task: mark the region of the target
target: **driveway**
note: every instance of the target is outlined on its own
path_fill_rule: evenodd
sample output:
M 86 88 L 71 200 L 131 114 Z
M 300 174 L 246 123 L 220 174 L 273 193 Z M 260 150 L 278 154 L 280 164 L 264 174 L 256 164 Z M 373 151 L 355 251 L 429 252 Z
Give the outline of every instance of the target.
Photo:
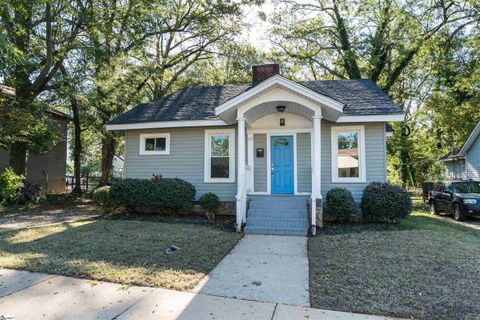
M 138 287 L 123 287 L 117 284 L 98 282 L 73 278 L 20 271 L 0 269 L 0 316 L 13 316 L 16 320 L 59 319 L 122 319 L 202 320 L 213 319 L 237 320 L 241 319 L 250 320 L 298 320 L 302 319 L 319 320 L 379 320 L 392 318 L 370 316 L 285 305 L 281 304 L 226 298 L 158 288 Z
M 463 221 L 457 221 L 453 219 L 451 215 L 434 215 L 436 216 L 431 216 L 439 220 L 459 225 L 461 225 L 468 228 L 480 231 L 480 219 L 478 218 L 470 217 Z
M 253 235 L 247 234 L 237 245 L 197 287 L 194 291 L 204 294 L 225 297 L 245 299 L 266 302 L 273 302 L 309 307 L 309 275 L 306 237 L 280 236 Z

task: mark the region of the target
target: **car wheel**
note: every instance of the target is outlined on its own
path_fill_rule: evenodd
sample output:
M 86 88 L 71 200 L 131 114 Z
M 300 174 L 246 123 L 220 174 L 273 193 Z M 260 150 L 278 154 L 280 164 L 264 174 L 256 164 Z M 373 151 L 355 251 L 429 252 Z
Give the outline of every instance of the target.
M 439 213 L 437 209 L 434 201 L 431 201 L 430 204 L 430 213 L 433 215 L 438 215 L 438 213 Z
M 454 204 L 453 209 L 453 216 L 456 221 L 463 221 L 465 218 L 464 214 L 463 214 L 459 205 L 460 204 Z

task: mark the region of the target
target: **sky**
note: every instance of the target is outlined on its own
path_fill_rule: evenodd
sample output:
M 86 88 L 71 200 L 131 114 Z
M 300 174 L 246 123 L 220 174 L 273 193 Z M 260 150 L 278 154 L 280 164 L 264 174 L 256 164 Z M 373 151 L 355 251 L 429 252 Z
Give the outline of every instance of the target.
M 245 16 L 244 20 L 246 24 L 250 25 L 250 28 L 245 28 L 241 36 L 241 40 L 247 40 L 254 46 L 258 49 L 263 51 L 267 51 L 271 48 L 271 44 L 269 40 L 267 35 L 269 26 L 269 22 L 263 20 L 259 18 L 259 14 L 264 12 L 268 19 L 274 11 L 275 7 L 271 0 L 266 0 L 263 5 L 259 6 L 250 6 L 246 8 L 244 12 Z

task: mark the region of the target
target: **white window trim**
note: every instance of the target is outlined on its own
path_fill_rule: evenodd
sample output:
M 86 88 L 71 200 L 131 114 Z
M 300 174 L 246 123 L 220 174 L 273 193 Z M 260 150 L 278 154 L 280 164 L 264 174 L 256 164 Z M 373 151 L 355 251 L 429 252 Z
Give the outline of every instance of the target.
M 154 133 L 150 134 L 140 134 L 140 143 L 139 154 L 142 155 L 169 155 L 170 153 L 170 133 Z M 166 138 L 165 149 L 164 151 L 146 151 L 145 148 L 145 144 L 147 138 Z
M 331 126 L 331 145 L 332 183 L 366 183 L 366 166 L 365 143 L 365 131 L 364 126 Z M 359 139 L 358 143 L 359 155 L 359 178 L 343 177 L 338 177 L 338 149 L 337 134 L 340 132 L 347 132 L 349 131 L 355 131 L 359 132 Z
M 235 129 L 213 129 L 209 130 L 205 130 L 204 160 L 204 183 L 234 183 L 235 181 L 236 170 L 235 163 Z M 211 178 L 211 171 L 210 173 L 211 165 L 211 137 L 219 135 L 229 135 L 229 178 Z

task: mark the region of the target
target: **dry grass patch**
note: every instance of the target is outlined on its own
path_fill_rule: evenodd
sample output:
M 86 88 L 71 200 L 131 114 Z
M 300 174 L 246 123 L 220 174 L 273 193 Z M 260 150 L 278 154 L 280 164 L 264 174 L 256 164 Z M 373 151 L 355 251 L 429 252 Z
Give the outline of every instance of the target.
M 480 291 L 478 287 L 480 280 L 480 232 L 433 219 L 425 212 L 418 211 L 397 225 L 378 225 L 374 224 L 356 225 L 330 225 L 321 230 L 316 238 L 310 239 L 309 243 L 311 303 L 313 307 L 375 314 L 391 315 L 408 318 L 423 319 L 479 319 L 480 309 Z
M 213 269 L 224 256 L 230 251 L 240 238 L 239 234 L 212 225 L 114 220 L 90 220 L 0 233 L 0 267 L 18 269 L 64 275 L 129 284 L 166 287 L 181 290 L 192 289 L 203 276 Z M 164 250 L 172 244 L 180 248 L 177 252 L 168 256 Z

